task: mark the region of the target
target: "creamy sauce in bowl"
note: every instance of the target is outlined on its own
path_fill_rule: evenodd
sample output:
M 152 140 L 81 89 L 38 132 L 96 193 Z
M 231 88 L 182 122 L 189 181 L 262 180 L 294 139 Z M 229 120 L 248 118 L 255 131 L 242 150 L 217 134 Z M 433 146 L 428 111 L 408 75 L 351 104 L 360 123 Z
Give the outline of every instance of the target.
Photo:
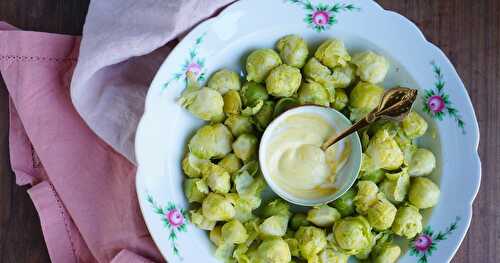
M 351 153 L 351 144 L 349 140 L 343 140 L 324 151 L 320 148 L 323 142 L 332 134 L 338 131 L 334 125 L 322 116 L 318 114 L 307 112 L 290 115 L 286 117 L 276 125 L 269 136 L 269 140 L 265 150 L 266 157 L 265 164 L 267 168 L 268 175 L 281 189 L 298 198 L 305 199 L 316 199 L 334 194 L 337 190 L 335 183 L 337 173 L 343 168 Z

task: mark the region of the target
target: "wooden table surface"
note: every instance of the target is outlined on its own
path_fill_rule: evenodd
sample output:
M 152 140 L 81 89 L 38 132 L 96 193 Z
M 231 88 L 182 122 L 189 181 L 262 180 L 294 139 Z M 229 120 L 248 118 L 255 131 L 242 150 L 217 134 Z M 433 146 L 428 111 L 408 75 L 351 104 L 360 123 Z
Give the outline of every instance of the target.
M 481 189 L 474 203 L 474 216 L 467 236 L 452 262 L 500 262 L 500 174 L 500 87 L 500 0 L 380 0 L 383 7 L 400 13 L 416 23 L 430 41 L 441 47 L 452 62 L 465 83 L 475 108 L 481 131 L 481 140 L 479 152 L 481 156 L 483 172 Z M 7 93 L 1 80 L 0 82 L 0 262 L 49 262 L 37 214 L 26 192 L 26 187 L 15 186 L 14 176 L 9 166 L 8 151 L 8 106 Z M 0 0 L 0 21 L 5 21 L 25 30 L 30 30 L 70 34 L 81 34 L 89 0 Z

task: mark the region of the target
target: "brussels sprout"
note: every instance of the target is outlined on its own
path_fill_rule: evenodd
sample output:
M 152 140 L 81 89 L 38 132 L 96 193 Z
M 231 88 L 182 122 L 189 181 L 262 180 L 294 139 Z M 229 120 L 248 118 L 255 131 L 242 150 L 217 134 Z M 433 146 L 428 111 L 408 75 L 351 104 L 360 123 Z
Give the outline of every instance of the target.
M 262 209 L 261 213 L 263 217 L 268 217 L 277 215 L 282 216 L 289 218 L 291 214 L 289 210 L 289 204 L 281 199 L 276 199 L 272 201 L 267 203 Z
M 257 217 L 251 212 L 260 205 L 260 198 L 253 196 L 254 197 L 248 196 L 240 196 L 236 194 L 230 194 L 226 197 L 231 200 L 235 210 L 234 220 L 235 219 L 239 221 L 245 223 Z
M 242 108 L 242 103 L 239 92 L 234 90 L 232 90 L 228 92 L 223 96 L 224 104 L 223 109 L 224 113 L 229 114 L 238 114 L 241 112 Z
M 301 104 L 314 104 L 323 106 L 328 107 L 330 103 L 330 95 L 325 87 L 315 82 L 303 82 L 300 87 L 298 91 L 298 98 Z
M 222 239 L 224 243 L 239 244 L 244 243 L 248 237 L 247 231 L 241 222 L 234 219 L 224 224 L 221 229 L 221 233 Z
M 417 113 L 413 111 L 411 111 L 402 121 L 401 125 L 404 132 L 410 139 L 414 139 L 424 135 L 428 128 L 428 125 L 426 121 Z
M 375 255 L 373 255 L 373 263 L 395 263 L 399 257 L 401 253 L 401 248 L 398 246 L 394 244 L 389 244 L 379 249 Z
M 304 226 L 309 226 L 310 224 L 310 223 L 307 219 L 307 215 L 302 213 L 296 213 L 296 215 L 295 213 L 291 219 L 290 224 L 290 225 L 293 230 L 297 230 L 299 227 Z
M 335 98 L 333 104 L 332 102 L 332 107 L 339 111 L 345 108 L 347 104 L 349 99 L 346 93 L 343 89 L 335 89 Z
M 195 92 L 189 94 L 180 98 L 179 101 L 182 107 L 186 108 L 189 111 L 194 115 L 199 118 L 206 121 L 213 121 L 215 122 L 223 120 L 224 116 L 223 108 L 224 102 L 222 95 L 216 91 L 206 88 L 202 88 Z
M 210 240 L 217 246 L 219 246 L 223 244 L 221 229 L 221 226 L 219 225 L 217 225 L 210 231 L 209 236 Z
M 383 196 L 383 194 L 379 194 L 378 199 L 367 211 L 367 218 L 371 226 L 375 229 L 379 231 L 385 230 L 390 228 L 394 220 L 397 211 L 396 207 Z
M 429 208 L 435 206 L 438 202 L 440 195 L 440 190 L 437 185 L 427 178 L 422 177 L 412 178 L 409 193 L 409 200 L 411 204 L 420 209 Z
M 294 67 L 301 68 L 303 67 L 309 54 L 309 50 L 308 49 L 307 44 L 304 39 L 297 35 L 288 35 L 283 37 L 277 42 L 276 47 L 284 63 Z
M 356 191 L 352 188 L 350 188 L 350 189 L 337 199 L 334 201 L 333 205 L 341 215 L 342 217 L 351 215 L 353 214 L 355 210 L 354 205 L 354 201 L 353 201 L 356 195 Z
M 216 258 L 220 260 L 225 262 L 229 261 L 232 256 L 234 249 L 235 245 L 230 243 L 224 243 L 222 244 L 216 248 L 215 255 Z
M 211 220 L 204 216 L 202 210 L 201 212 L 202 208 L 198 210 L 191 210 L 190 213 L 191 214 L 190 219 L 191 223 L 192 223 L 199 228 L 203 230 L 211 230 L 215 228 L 216 222 L 215 220 Z
M 408 192 L 410 185 L 410 178 L 406 170 L 407 169 L 403 169 L 401 173 L 397 173 L 401 175 L 393 180 L 389 179 L 392 174 L 386 173 L 387 179 L 382 182 L 380 186 L 380 190 L 385 196 L 388 200 L 394 203 L 398 203 L 404 201 Z
M 347 263 L 349 258 L 349 256 L 342 253 L 329 248 L 322 250 L 317 256 L 317 260 L 312 262 L 325 263 Z
M 388 72 L 389 68 L 389 64 L 388 60 L 384 57 L 370 51 L 360 53 L 353 55 L 352 63 L 357 66 L 357 75 L 364 81 L 376 84 L 383 81 Z
M 236 91 L 240 91 L 240 79 L 237 73 L 233 71 L 225 69 L 223 69 L 216 72 L 212 75 L 208 81 L 208 87 L 217 91 L 223 95 L 232 90 Z
M 247 108 L 243 109 L 241 114 L 244 116 L 252 116 L 257 114 L 262 108 L 264 104 L 264 101 L 260 100 L 255 104 L 256 105 L 245 107 Z
M 185 157 L 182 162 L 182 168 L 186 176 L 194 178 L 195 177 L 201 177 L 201 167 L 206 163 L 210 161 L 202 159 L 199 158 L 195 155 L 191 153 L 187 153 Z
M 436 159 L 433 153 L 426 149 L 422 148 L 418 148 L 412 153 L 408 168 L 408 171 L 411 176 L 421 176 L 430 174 L 436 166 Z
M 353 108 L 366 110 L 368 112 L 376 108 L 380 101 L 384 92 L 383 88 L 374 84 L 363 82 L 359 82 L 353 89 L 350 94 L 349 100 L 350 106 Z
M 266 86 L 268 93 L 276 97 L 289 97 L 293 95 L 298 89 L 301 83 L 302 76 L 299 69 L 284 64 L 277 67 L 272 70 L 266 80 Z
M 187 198 L 190 203 L 195 202 L 201 203 L 209 191 L 208 187 L 204 180 L 198 178 L 195 178 L 191 179 L 186 179 L 184 182 L 184 192 Z
M 262 242 L 259 246 L 257 251 L 259 259 L 264 263 L 287 263 L 291 261 L 291 255 L 289 247 L 287 243 L 283 239 L 279 238 L 274 239 L 266 240 Z
M 259 163 L 257 160 L 253 160 L 248 162 L 244 165 L 244 166 L 240 168 L 239 172 L 247 171 L 251 176 L 255 176 L 259 171 Z
M 192 72 L 188 72 L 187 77 L 187 88 L 182 94 L 178 101 L 179 104 L 184 108 L 185 108 L 197 117 L 203 120 L 210 121 L 221 121 L 224 117 L 223 107 L 224 103 L 222 96 L 220 93 L 208 88 L 200 88 L 197 82 L 196 78 Z
M 374 164 L 372 158 L 364 153 L 362 153 L 362 159 L 360 177 L 361 180 L 371 181 L 375 183 L 379 183 L 383 179 L 385 174 L 383 170 L 377 168 Z
M 282 64 L 280 57 L 274 50 L 270 49 L 257 49 L 250 54 L 247 58 L 246 62 L 247 80 L 250 81 L 254 81 L 258 83 L 262 83 L 273 69 Z
M 217 193 L 225 193 L 229 192 L 231 186 L 230 183 L 230 176 L 228 172 L 223 168 L 215 164 L 209 163 L 204 165 L 202 169 L 202 173 L 203 177 L 206 181 L 211 190 Z
M 247 82 L 243 87 L 241 91 L 241 94 L 242 100 L 245 106 L 254 106 L 259 101 L 263 101 L 268 100 L 269 96 L 265 87 L 261 84 L 251 81 L 252 82 Z
M 257 152 L 258 140 L 256 136 L 252 134 L 241 134 L 232 145 L 233 150 L 236 156 L 244 161 L 247 161 L 255 157 Z
M 321 251 L 326 248 L 327 244 L 326 236 L 325 232 L 321 229 L 316 227 L 310 226 L 301 226 L 296 233 L 295 236 L 299 243 L 300 253 L 303 258 L 308 259 L 312 258 L 315 255 Z
M 333 77 L 335 87 L 339 89 L 343 89 L 348 87 L 354 80 L 356 76 L 355 75 L 356 67 L 352 64 L 349 63 L 345 66 L 338 66 L 332 69 L 332 79 Z
M 218 123 L 211 125 L 206 125 L 200 128 L 192 138 L 189 142 L 188 146 L 191 153 L 202 159 L 221 158 L 223 157 L 231 151 L 231 145 L 233 141 L 233 137 L 231 133 L 227 127 L 222 124 Z
M 287 242 L 288 245 L 292 256 L 295 257 L 300 257 L 300 253 L 299 244 L 298 240 L 294 238 L 287 238 L 283 240 L 286 242 Z
M 202 204 L 202 213 L 205 218 L 212 221 L 225 221 L 229 220 L 233 218 L 235 214 L 235 208 L 228 199 L 223 196 L 219 194 L 213 193 L 209 193 L 207 197 L 204 200 Z
M 334 208 L 327 205 L 322 205 L 318 207 L 315 207 L 309 210 L 307 216 L 307 220 L 311 222 L 315 225 L 321 227 L 325 227 L 332 226 L 335 221 L 341 218 L 341 214 Z
M 335 242 L 343 251 L 345 253 L 349 255 L 355 255 L 371 249 L 373 245 L 374 241 L 374 237 L 371 231 L 371 227 L 367 220 L 362 216 L 358 216 L 354 217 L 348 217 L 340 219 L 334 226 L 333 233 Z
M 371 140 L 365 153 L 372 158 L 375 167 L 384 169 L 389 170 L 393 170 L 397 169 L 402 165 L 404 157 L 402 152 L 393 138 L 392 139 L 386 130 L 379 130 L 374 136 Z
M 398 209 L 391 229 L 394 233 L 405 238 L 410 239 L 414 238 L 416 235 L 422 231 L 422 216 L 419 212 L 418 209 L 412 206 L 403 206 Z
M 297 106 L 300 106 L 300 102 L 295 98 L 281 98 L 276 104 L 275 109 L 274 107 L 273 118 L 274 118 L 278 116 L 284 112 L 288 110 Z
M 274 105 L 275 105 L 274 101 L 265 101 L 260 111 L 256 114 L 255 113 L 254 119 L 257 127 L 259 131 L 264 131 L 271 121 L 272 121 L 274 109 Z
M 288 217 L 279 215 L 275 215 L 277 216 L 272 216 L 267 218 L 261 223 L 259 227 L 259 231 L 262 237 L 266 238 L 267 237 L 280 237 L 284 235 L 285 235 L 288 225 Z
M 251 117 L 238 115 L 229 115 L 227 119 L 225 120 L 224 124 L 230 129 L 232 134 L 237 137 L 245 133 L 253 133 L 254 129 Z
M 392 263 L 396 262 L 401 253 L 400 247 L 392 243 L 392 239 L 391 235 L 387 234 L 383 234 L 378 240 L 372 251 L 371 256 L 372 262 L 377 263 Z
M 233 258 L 239 263 L 251 263 L 250 258 L 245 254 L 248 250 L 249 249 L 247 245 L 245 244 L 239 244 L 233 252 Z M 234 262 L 233 260 L 232 262 Z
M 330 92 L 335 90 L 334 78 L 333 78 L 331 70 L 327 67 L 320 63 L 317 59 L 313 57 L 308 60 L 303 69 L 304 76 L 306 80 L 313 81 L 318 83 L 322 85 Z M 331 99 L 335 98 L 332 95 L 330 98 Z
M 403 153 L 404 157 L 404 162 L 403 160 L 404 165 L 409 166 L 410 163 L 413 156 L 413 155 L 417 149 L 417 146 L 413 144 L 409 143 L 411 144 L 400 145 L 398 142 L 398 144 Z
M 223 158 L 223 159 L 219 161 L 218 166 L 219 166 L 224 169 L 231 175 L 235 174 L 242 166 L 241 160 L 232 153 L 227 155 Z
M 365 214 L 370 206 L 374 204 L 377 200 L 377 198 L 378 188 L 376 184 L 371 181 L 358 181 L 357 186 L 358 190 L 356 195 L 353 200 L 356 208 L 356 211 L 361 214 Z
M 255 218 L 250 220 L 249 221 L 244 223 L 244 225 L 247 231 L 248 235 L 248 237 L 246 241 L 243 245 L 245 245 L 248 247 L 256 240 L 257 240 L 259 228 L 260 219 L 259 218 Z
M 347 51 L 344 44 L 341 40 L 335 39 L 331 39 L 324 42 L 319 46 L 314 55 L 319 61 L 328 67 L 332 69 L 337 66 L 345 66 L 351 59 L 351 57 Z

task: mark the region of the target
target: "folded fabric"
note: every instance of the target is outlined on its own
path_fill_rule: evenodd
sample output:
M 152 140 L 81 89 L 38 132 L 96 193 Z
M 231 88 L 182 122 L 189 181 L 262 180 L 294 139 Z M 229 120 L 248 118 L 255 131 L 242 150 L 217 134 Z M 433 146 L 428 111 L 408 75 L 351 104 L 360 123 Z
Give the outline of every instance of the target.
M 134 162 L 134 141 L 135 131 L 139 120 L 142 115 L 146 92 L 153 77 L 162 62 L 175 43 L 165 44 L 179 36 L 193 26 L 211 15 L 217 10 L 235 0 L 162 0 L 146 1 L 124 0 L 107 0 L 105 1 L 91 1 L 84 29 L 79 58 L 71 85 L 71 96 L 76 109 L 94 132 L 119 152 Z
M 140 214 L 134 188 L 135 167 L 125 158 L 113 150 L 93 133 L 74 109 L 69 96 L 69 84 L 77 58 L 80 39 L 76 37 L 42 33 L 15 31 L 12 27 L 0 24 L 0 69 L 11 99 L 10 108 L 10 131 L 9 135 L 11 159 L 11 163 L 19 184 L 30 184 L 35 185 L 28 191 L 39 214 L 43 233 L 52 262 L 111 262 L 143 262 L 133 252 L 155 261 L 161 261 L 161 256 L 151 240 Z

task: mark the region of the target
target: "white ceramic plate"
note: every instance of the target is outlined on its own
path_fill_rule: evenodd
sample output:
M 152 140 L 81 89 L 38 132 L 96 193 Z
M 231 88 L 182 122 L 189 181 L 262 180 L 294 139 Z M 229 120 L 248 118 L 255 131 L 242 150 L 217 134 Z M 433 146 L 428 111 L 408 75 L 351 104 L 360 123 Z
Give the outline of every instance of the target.
M 226 8 L 220 15 L 201 24 L 191 31 L 167 58 L 158 72 L 148 92 L 145 112 L 138 129 L 136 141 L 136 150 L 138 165 L 136 184 L 139 201 L 145 221 L 158 248 L 169 262 L 218 262 L 213 256 L 213 248 L 205 232 L 188 223 L 186 210 L 188 206 L 182 191 L 183 176 L 180 165 L 185 149 L 186 141 L 202 123 L 178 106 L 175 101 L 185 86 L 185 72 L 189 70 L 196 73 L 200 82 L 217 69 L 225 67 L 241 72 L 243 60 L 252 49 L 263 47 L 273 47 L 276 40 L 283 35 L 294 33 L 303 36 L 311 45 L 311 50 L 321 41 L 331 37 L 342 38 L 351 52 L 370 49 L 383 54 L 391 60 L 392 68 L 383 86 L 390 87 L 398 85 L 419 88 L 420 94 L 416 106 L 430 124 L 430 136 L 420 141 L 421 145 L 429 148 L 437 155 L 438 167 L 431 178 L 440 184 L 442 194 L 439 204 L 431 211 L 424 211 L 426 230 L 411 242 L 399 262 L 448 262 L 457 250 L 467 231 L 472 215 L 472 203 L 479 187 L 481 171 L 478 153 L 479 131 L 473 108 L 464 85 L 450 62 L 440 49 L 427 41 L 417 27 L 403 16 L 383 9 L 375 2 L 366 0 L 347 0 L 343 1 L 321 0 L 242 0 Z

